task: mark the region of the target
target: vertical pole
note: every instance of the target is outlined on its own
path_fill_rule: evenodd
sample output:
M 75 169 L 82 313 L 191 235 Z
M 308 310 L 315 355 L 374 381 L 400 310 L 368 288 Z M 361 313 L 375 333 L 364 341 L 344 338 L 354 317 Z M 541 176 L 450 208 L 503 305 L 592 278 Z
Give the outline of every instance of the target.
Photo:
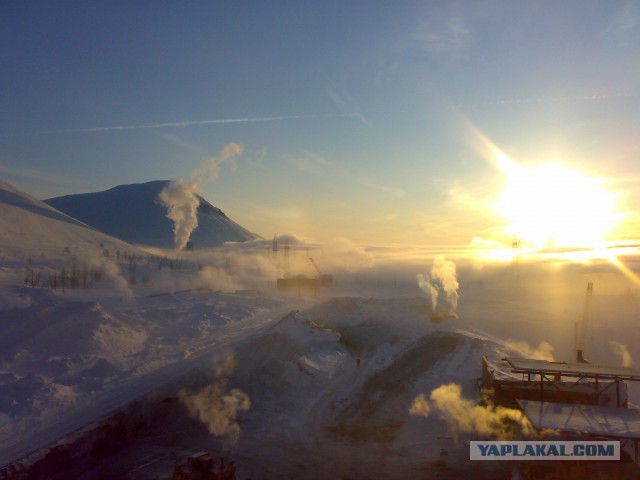
M 583 356 L 584 351 L 586 347 L 586 338 L 588 326 L 590 310 L 593 292 L 593 283 L 589 282 L 587 285 L 582 321 L 576 332 L 576 362 L 581 363 L 586 363 Z

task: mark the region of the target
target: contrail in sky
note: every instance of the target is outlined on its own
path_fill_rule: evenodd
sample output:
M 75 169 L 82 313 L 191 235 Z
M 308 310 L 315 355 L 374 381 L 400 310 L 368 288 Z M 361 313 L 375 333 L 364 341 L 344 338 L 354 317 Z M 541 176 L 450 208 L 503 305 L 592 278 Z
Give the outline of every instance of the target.
M 228 119 L 215 119 L 174 122 L 147 124 L 125 125 L 68 129 L 51 130 L 42 132 L 46 134 L 67 133 L 98 132 L 122 130 L 153 129 L 213 124 L 221 124 L 244 123 L 278 121 L 300 119 L 329 118 L 343 116 L 345 115 L 327 114 L 303 114 L 301 115 L 275 116 L 265 117 L 234 118 Z

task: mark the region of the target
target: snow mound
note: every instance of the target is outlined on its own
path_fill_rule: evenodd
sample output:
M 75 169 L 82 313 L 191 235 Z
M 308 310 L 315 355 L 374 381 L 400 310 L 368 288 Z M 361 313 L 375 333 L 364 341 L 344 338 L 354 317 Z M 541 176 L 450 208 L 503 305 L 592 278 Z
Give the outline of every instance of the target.
M 323 351 L 317 351 L 300 357 L 298 363 L 304 371 L 315 377 L 320 376 L 330 378 L 334 377 L 339 368 L 342 364 L 346 357 L 346 352 L 334 348 Z
M 286 335 L 301 345 L 312 343 L 323 343 L 321 342 L 334 343 L 340 340 L 340 333 L 322 326 L 312 320 L 308 320 L 297 310 L 291 312 L 280 320 L 279 322 L 269 329 L 269 333 L 281 333 Z
M 340 341 L 340 334 L 305 318 L 296 309 L 285 316 L 262 336 L 240 347 L 237 353 L 240 376 L 252 378 L 261 385 L 280 383 L 284 385 L 303 386 L 310 382 L 333 377 L 349 355 Z
M 96 351 L 106 358 L 112 357 L 117 358 L 132 355 L 141 351 L 144 347 L 147 340 L 147 334 L 145 330 L 141 328 L 137 328 L 129 322 L 125 322 L 114 317 L 103 309 L 97 302 L 91 306 L 89 318 L 94 322 L 91 339 Z
M 109 313 L 98 302 L 72 302 L 45 307 L 42 311 L 38 305 L 23 309 L 6 310 L 0 317 L 3 322 L 24 322 L 26 329 L 17 328 L 7 334 L 6 341 L 7 351 L 22 352 L 22 354 L 35 359 L 47 358 L 56 356 L 93 355 L 116 361 L 143 350 L 147 337 L 147 333 L 130 322 L 126 322 Z M 28 334 L 27 338 L 22 339 L 23 334 Z

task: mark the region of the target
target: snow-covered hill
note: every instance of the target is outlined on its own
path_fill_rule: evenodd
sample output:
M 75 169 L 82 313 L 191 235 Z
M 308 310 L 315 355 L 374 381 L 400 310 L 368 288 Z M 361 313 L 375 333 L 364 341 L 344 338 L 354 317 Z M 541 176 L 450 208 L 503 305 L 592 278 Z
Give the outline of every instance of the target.
M 599 286 L 592 304 L 588 356 L 593 362 L 613 365 L 640 357 L 640 332 L 636 325 L 639 293 L 626 278 L 599 265 L 560 268 L 523 262 L 517 282 L 510 264 L 479 268 L 460 259 L 458 317 L 435 323 L 430 318 L 432 301 L 415 279 L 422 266 L 399 262 L 336 276 L 333 288 L 307 295 L 281 293 L 274 288 L 278 259 L 241 248 L 186 254 L 167 259 L 144 254 L 60 212 L 5 183 L 0 183 L 0 475 L 38 463 L 59 472 L 52 480 L 71 478 L 169 478 L 178 458 L 195 451 L 221 452 L 238 462 L 239 478 L 507 478 L 508 462 L 469 462 L 468 440 L 486 435 L 474 426 L 503 423 L 479 421 L 492 412 L 478 405 L 482 355 L 494 361 L 507 356 L 553 355 L 559 362 L 572 357 L 575 321 L 583 317 L 585 278 Z M 158 217 L 167 223 L 167 242 L 172 242 L 171 225 L 153 199 L 163 182 L 152 182 L 143 207 L 128 197 L 131 208 L 109 204 L 96 216 L 123 209 L 142 222 L 150 205 L 159 209 Z M 24 273 L 30 271 L 59 282 L 32 282 Z M 92 270 L 101 274 L 84 285 L 83 274 Z M 102 245 L 113 252 L 91 262 Z M 629 385 L 632 402 L 637 403 L 640 387 Z M 115 435 L 115 418 L 126 435 Z M 69 460 L 66 465 L 52 463 L 58 456 Z M 59 288 L 62 278 L 67 278 L 67 288 Z M 452 415 L 469 411 L 474 417 Z M 128 222 L 113 224 L 124 229 Z
M 24 262 L 31 258 L 34 262 L 46 259 L 46 263 L 66 258 L 91 258 L 101 255 L 106 250 L 136 253 L 131 245 L 100 232 L 95 229 L 33 197 L 10 184 L 0 180 L 0 258 L 4 261 L 17 261 Z
M 158 199 L 158 195 L 170 183 L 166 181 L 152 181 L 146 183 L 117 186 L 105 191 L 91 193 L 70 195 L 48 199 L 46 203 L 103 232 L 133 244 L 147 245 L 162 248 L 174 248 L 173 222 L 167 216 L 167 209 Z M 213 206 L 202 197 L 198 197 L 201 203 L 198 209 L 198 227 L 191 233 L 191 240 L 196 249 L 216 247 L 227 241 L 243 241 L 255 239 L 259 237 L 232 221 L 219 209 Z

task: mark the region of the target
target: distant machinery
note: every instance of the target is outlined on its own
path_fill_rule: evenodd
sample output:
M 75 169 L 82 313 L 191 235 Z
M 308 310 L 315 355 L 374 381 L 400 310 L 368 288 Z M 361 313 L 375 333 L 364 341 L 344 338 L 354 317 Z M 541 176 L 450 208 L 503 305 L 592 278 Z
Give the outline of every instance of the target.
M 317 273 L 317 277 L 311 277 L 301 274 L 295 275 L 291 275 L 290 255 L 290 248 L 288 245 L 284 247 L 284 254 L 283 277 L 277 279 L 277 286 L 278 290 L 293 291 L 298 291 L 299 293 L 303 291 L 315 291 L 320 287 L 324 287 L 333 284 L 333 277 L 322 272 L 313 258 L 307 252 L 307 258 Z M 274 235 L 273 250 L 274 258 L 277 258 L 277 240 Z
M 333 281 L 332 275 L 324 274 L 322 272 L 315 262 L 312 257 L 308 256 L 308 259 L 314 267 L 318 274 L 317 280 L 319 281 L 320 285 L 330 285 Z

